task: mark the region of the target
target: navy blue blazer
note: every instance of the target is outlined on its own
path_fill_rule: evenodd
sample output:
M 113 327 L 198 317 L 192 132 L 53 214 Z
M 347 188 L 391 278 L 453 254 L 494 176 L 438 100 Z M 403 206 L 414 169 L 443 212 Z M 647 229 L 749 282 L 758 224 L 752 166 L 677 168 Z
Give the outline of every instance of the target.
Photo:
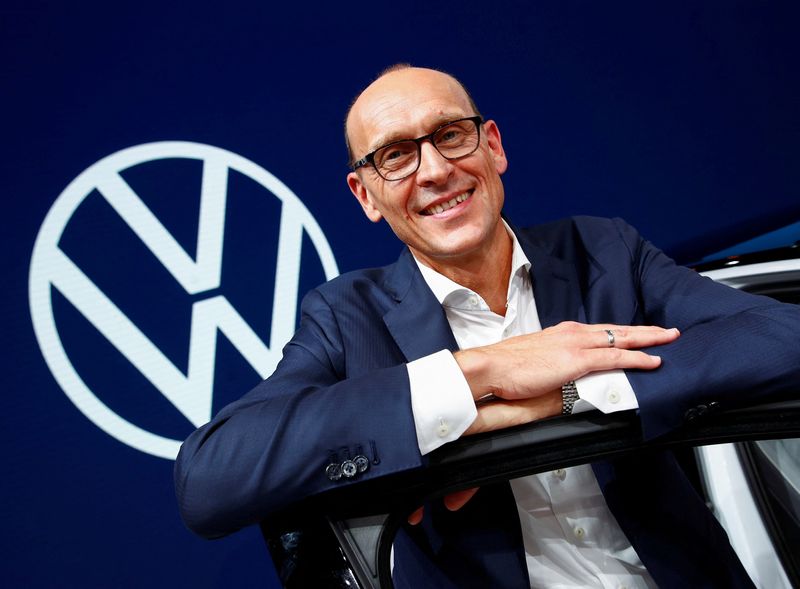
M 186 440 L 176 461 L 175 484 L 182 515 L 189 528 L 206 537 L 218 537 L 259 521 L 300 498 L 375 477 L 426 466 L 417 445 L 405 363 L 443 349 L 458 349 L 442 309 L 425 282 L 407 249 L 393 265 L 345 274 L 311 291 L 303 301 L 300 328 L 286 347 L 275 373 L 238 401 L 230 405 Z M 533 288 L 543 328 L 568 320 L 592 323 L 649 324 L 680 328 L 682 335 L 676 342 L 657 348 L 664 362 L 658 370 L 626 373 L 637 396 L 644 436 L 652 439 L 681 425 L 687 412 L 699 406 L 726 407 L 760 396 L 796 388 L 800 381 L 800 309 L 727 288 L 677 265 L 620 220 L 577 217 L 515 232 L 530 262 Z M 668 452 L 592 465 L 610 509 L 660 587 L 734 587 L 751 585 L 724 533 Z M 438 503 L 428 506 L 422 525 L 400 532 L 395 545 L 395 581 L 398 587 L 526 587 L 528 582 L 516 509 L 508 484 L 484 487 L 464 509 L 451 514 Z M 331 459 L 366 454 L 371 468 L 351 479 L 330 480 L 325 471 Z

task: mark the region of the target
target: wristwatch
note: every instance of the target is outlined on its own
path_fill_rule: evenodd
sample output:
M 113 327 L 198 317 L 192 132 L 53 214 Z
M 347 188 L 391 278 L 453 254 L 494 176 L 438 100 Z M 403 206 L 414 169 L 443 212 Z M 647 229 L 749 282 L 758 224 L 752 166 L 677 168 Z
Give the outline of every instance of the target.
M 562 396 L 562 415 L 568 415 L 572 414 L 575 402 L 580 399 L 574 381 L 570 381 L 561 386 Z

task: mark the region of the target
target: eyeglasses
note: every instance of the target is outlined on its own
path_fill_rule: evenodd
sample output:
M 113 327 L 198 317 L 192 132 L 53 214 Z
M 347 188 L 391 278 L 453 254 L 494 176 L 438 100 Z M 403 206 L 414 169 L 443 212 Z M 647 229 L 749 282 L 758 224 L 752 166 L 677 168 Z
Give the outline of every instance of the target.
M 415 173 L 420 166 L 422 142 L 429 140 L 441 156 L 449 160 L 461 158 L 476 152 L 480 142 L 480 127 L 483 122 L 482 116 L 473 116 L 452 121 L 438 127 L 431 133 L 415 139 L 409 139 L 392 142 L 375 150 L 353 164 L 354 171 L 370 163 L 379 175 L 387 181 L 399 181 Z

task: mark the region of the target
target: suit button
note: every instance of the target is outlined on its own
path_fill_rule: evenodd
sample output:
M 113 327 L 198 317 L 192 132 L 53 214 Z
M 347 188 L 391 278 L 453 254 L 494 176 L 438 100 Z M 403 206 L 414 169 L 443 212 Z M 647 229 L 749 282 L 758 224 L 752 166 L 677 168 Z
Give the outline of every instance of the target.
M 684 417 L 685 421 L 689 422 L 695 420 L 698 416 L 698 412 L 696 408 L 690 408 L 685 412 Z
M 709 403 L 708 404 L 708 411 L 711 412 L 717 411 L 720 409 L 720 405 L 717 401 L 713 401 Z
M 332 463 L 327 466 L 325 471 L 328 478 L 332 481 L 337 481 L 341 478 L 342 474 L 342 470 L 340 464 Z
M 357 467 L 359 473 L 365 472 L 369 467 L 369 461 L 366 456 L 362 455 L 357 455 L 353 460 L 353 461 Z
M 357 474 L 358 468 L 355 462 L 351 460 L 345 460 L 341 466 L 341 472 L 343 476 L 347 478 L 351 478 Z
M 707 405 L 703 404 L 699 404 L 696 408 L 698 416 L 702 416 L 706 414 L 708 410 L 708 409 Z

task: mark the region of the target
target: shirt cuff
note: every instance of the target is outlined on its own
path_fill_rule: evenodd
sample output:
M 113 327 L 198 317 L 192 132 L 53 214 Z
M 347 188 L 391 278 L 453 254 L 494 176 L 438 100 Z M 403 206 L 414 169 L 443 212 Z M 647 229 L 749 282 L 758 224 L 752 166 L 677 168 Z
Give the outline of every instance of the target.
M 638 401 L 625 373 L 623 370 L 611 370 L 592 373 L 576 380 L 575 385 L 580 398 L 573 407 L 573 413 L 579 413 L 597 408 L 604 413 L 611 413 L 625 410 L 638 409 Z
M 468 384 L 453 355 L 448 350 L 443 350 L 408 363 L 407 367 L 409 378 L 411 402 L 419 448 L 422 455 L 429 453 L 446 443 L 458 439 L 477 417 L 477 410 Z

